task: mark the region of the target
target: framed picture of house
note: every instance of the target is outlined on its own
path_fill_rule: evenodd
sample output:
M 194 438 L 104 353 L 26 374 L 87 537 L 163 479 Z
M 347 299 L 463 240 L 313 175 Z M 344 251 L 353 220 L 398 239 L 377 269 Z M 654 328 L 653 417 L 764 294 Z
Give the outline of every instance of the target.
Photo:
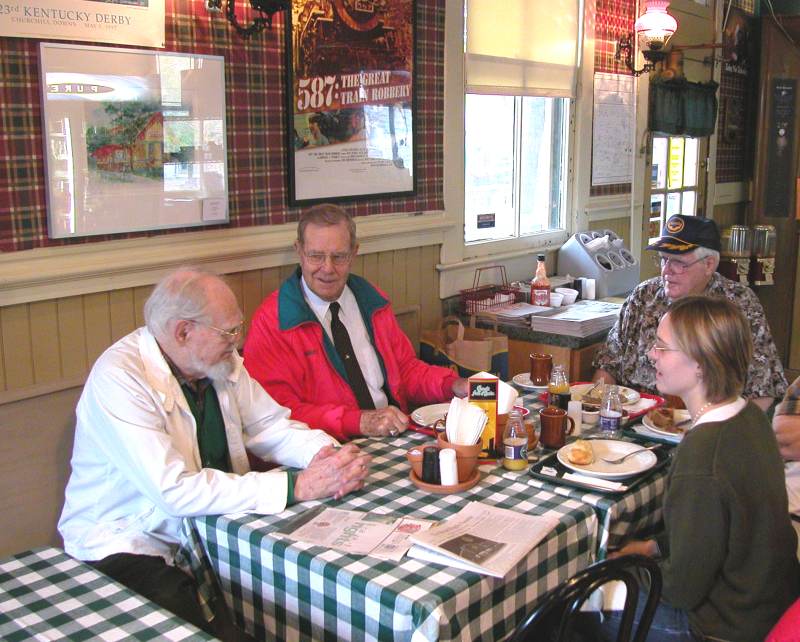
M 85 46 L 41 42 L 40 51 L 44 151 L 48 210 L 48 231 L 50 238 L 63 238 L 228 223 L 224 74 L 223 57 L 180 53 Z
M 414 133 L 415 95 L 415 0 L 338 0 L 322 3 L 309 3 L 304 0 L 291 0 L 289 24 L 286 30 L 288 124 L 286 134 L 289 174 L 289 200 L 291 205 L 411 194 L 415 191 L 415 138 Z

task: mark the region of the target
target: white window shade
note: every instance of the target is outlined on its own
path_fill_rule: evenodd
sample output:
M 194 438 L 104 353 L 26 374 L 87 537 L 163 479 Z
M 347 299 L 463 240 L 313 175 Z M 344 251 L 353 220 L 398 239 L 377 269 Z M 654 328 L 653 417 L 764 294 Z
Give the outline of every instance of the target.
M 574 97 L 580 33 L 580 0 L 466 0 L 466 93 L 509 95 L 528 95 L 562 97 Z

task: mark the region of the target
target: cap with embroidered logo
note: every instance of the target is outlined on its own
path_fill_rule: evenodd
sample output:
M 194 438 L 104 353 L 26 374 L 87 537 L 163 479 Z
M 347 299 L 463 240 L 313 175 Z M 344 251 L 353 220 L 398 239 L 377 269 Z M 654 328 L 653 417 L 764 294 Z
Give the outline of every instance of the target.
M 713 220 L 699 217 L 682 215 L 672 215 L 666 222 L 662 229 L 660 238 L 646 249 L 672 254 L 683 254 L 694 250 L 699 247 L 705 247 L 717 251 L 721 251 L 721 242 L 718 227 Z

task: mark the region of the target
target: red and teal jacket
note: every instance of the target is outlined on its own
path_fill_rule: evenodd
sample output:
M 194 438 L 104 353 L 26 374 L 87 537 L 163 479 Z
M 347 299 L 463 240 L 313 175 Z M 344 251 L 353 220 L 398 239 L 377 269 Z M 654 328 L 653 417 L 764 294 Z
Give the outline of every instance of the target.
M 341 441 L 360 435 L 359 427 L 361 412 L 348 381 L 344 366 L 333 344 L 304 298 L 299 268 L 279 288 L 264 300 L 254 315 L 244 347 L 244 364 L 251 376 L 257 380 L 278 403 L 291 409 L 291 418 L 324 430 Z M 427 364 L 417 358 L 410 341 L 399 327 L 387 296 L 363 278 L 350 274 L 348 284 L 356 299 L 373 346 L 378 357 L 391 400 L 404 412 L 409 412 L 409 406 L 446 401 L 452 399 L 452 385 L 457 376 L 451 369 Z

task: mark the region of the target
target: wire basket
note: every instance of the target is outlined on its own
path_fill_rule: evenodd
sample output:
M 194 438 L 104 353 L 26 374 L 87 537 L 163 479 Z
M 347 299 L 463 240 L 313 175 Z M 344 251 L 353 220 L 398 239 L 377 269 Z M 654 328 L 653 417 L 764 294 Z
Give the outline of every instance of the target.
M 506 305 L 525 300 L 525 294 L 520 288 L 509 285 L 504 265 L 494 265 L 476 269 L 473 281 L 473 287 L 460 290 L 460 308 L 462 313 L 470 315 L 499 308 Z M 493 284 L 479 285 L 482 278 L 490 271 L 499 271 L 501 284 Z

